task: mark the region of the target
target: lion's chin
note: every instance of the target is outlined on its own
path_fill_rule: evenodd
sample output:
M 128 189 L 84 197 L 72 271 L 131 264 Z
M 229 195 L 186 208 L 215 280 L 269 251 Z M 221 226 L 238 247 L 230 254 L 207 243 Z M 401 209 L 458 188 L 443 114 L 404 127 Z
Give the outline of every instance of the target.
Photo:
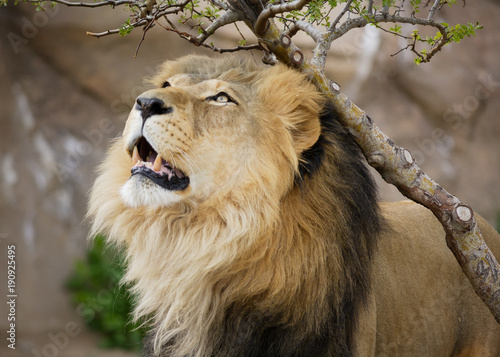
M 167 190 L 159 186 L 146 177 L 139 175 L 135 175 L 130 177 L 120 190 L 120 195 L 123 202 L 127 207 L 133 208 L 144 207 L 157 208 L 169 206 L 182 200 L 183 196 L 173 191 Z

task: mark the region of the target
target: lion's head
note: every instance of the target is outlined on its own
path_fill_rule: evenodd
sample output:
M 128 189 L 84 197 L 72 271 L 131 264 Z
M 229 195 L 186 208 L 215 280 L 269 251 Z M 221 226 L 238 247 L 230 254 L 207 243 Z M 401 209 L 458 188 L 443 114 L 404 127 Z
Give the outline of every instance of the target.
M 105 232 L 111 241 L 121 243 L 127 248 L 128 264 L 126 280 L 133 282 L 133 290 L 138 296 L 137 316 L 146 316 L 154 328 L 155 346 L 177 356 L 236 356 L 254 348 L 253 355 L 262 355 L 262 351 L 276 351 L 275 355 L 293 355 L 316 346 L 323 333 L 336 335 L 334 344 L 321 340 L 321 348 L 341 354 L 348 349 L 354 322 L 345 320 L 343 309 L 354 309 L 364 297 L 372 238 L 379 229 L 375 189 L 356 145 L 331 113 L 324 113 L 324 99 L 305 76 L 283 66 L 261 67 L 236 59 L 211 60 L 205 57 L 189 56 L 165 64 L 151 82 L 152 88 L 139 96 L 128 118 L 123 135 L 115 141 L 101 167 L 91 195 L 89 214 L 93 220 L 93 232 Z M 345 294 L 359 289 L 357 294 Z M 283 328 L 292 333 L 282 334 Z
M 187 57 L 180 61 L 166 63 L 153 81 L 154 88 L 140 95 L 128 118 L 123 136 L 124 148 L 132 162 L 132 175 L 121 189 L 122 198 L 128 207 L 165 207 L 184 200 L 200 203 L 209 200 L 238 195 L 260 196 L 262 190 L 280 197 L 289 189 L 298 168 L 301 153 L 316 142 L 320 133 L 319 112 L 321 108 L 321 98 L 303 77 L 280 66 L 268 69 L 258 69 L 250 63 L 233 60 L 214 62 L 201 57 Z

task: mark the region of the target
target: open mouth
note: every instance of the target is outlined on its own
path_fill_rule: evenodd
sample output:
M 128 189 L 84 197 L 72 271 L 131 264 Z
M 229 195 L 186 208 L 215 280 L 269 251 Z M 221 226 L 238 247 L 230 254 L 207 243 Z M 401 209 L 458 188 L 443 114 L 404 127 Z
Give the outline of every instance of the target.
M 183 190 L 189 186 L 189 177 L 187 176 L 180 170 L 165 160 L 158 154 L 144 137 L 141 137 L 137 142 L 133 150 L 132 157 L 133 166 L 131 170 L 131 175 L 142 175 L 148 178 L 155 183 L 165 189 L 173 191 L 178 191 Z

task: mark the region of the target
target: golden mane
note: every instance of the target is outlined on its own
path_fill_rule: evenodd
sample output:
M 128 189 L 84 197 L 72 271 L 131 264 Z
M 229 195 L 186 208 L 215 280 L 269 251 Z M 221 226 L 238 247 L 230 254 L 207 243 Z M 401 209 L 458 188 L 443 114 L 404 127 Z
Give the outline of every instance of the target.
M 192 196 L 164 207 L 126 206 L 119 190 L 130 178 L 131 160 L 125 149 L 125 139 L 121 136 L 114 142 L 101 166 L 90 197 L 89 214 L 93 222 L 92 233 L 106 233 L 110 241 L 126 247 L 128 265 L 125 281 L 132 283 L 132 290 L 137 296 L 136 318 L 146 317 L 153 328 L 151 349 L 169 356 L 261 356 L 265 350 L 268 356 L 315 355 L 351 356 L 355 321 L 352 317 L 365 301 L 369 288 L 371 254 L 380 226 L 375 187 L 358 149 L 349 134 L 338 122 L 333 111 L 325 111 L 323 99 L 304 76 L 281 66 L 266 69 L 241 60 L 209 60 L 203 57 L 189 56 L 173 62 L 167 62 L 152 82 L 158 88 L 169 77 L 184 75 L 194 83 L 215 79 L 228 83 L 235 92 L 244 94 L 247 114 L 258 119 L 259 135 L 253 138 L 260 162 L 237 167 L 240 172 L 215 194 L 202 200 Z
M 166 63 L 152 81 L 153 88 L 140 95 L 130 113 L 122 136 L 116 139 L 103 162 L 90 196 L 89 215 L 93 222 L 91 234 L 105 233 L 112 242 L 126 248 L 128 263 L 125 281 L 130 282 L 137 297 L 136 318 L 145 318 L 152 328 L 143 356 L 261 356 L 432 356 L 500 356 L 500 327 L 473 291 L 445 243 L 442 228 L 429 211 L 413 203 L 377 204 L 375 187 L 358 147 L 320 95 L 304 76 L 283 66 L 263 68 L 238 59 L 212 60 L 194 55 Z M 485 240 L 496 255 L 500 255 L 500 235 L 482 219 L 477 217 Z

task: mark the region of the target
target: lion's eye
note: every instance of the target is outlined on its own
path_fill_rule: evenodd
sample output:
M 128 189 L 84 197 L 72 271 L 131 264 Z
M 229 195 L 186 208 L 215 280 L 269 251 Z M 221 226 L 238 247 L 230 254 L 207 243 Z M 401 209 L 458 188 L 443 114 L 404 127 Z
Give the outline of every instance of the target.
M 167 81 L 165 81 L 162 86 L 162 88 L 170 87 L 172 85 Z
M 224 92 L 220 92 L 214 96 L 210 97 L 207 98 L 208 101 L 214 101 L 221 104 L 232 103 L 237 104 L 237 102 L 231 98 L 228 94 Z
M 216 98 L 216 101 L 220 103 L 225 103 L 229 102 L 229 97 L 227 95 L 223 94 L 219 94 Z

